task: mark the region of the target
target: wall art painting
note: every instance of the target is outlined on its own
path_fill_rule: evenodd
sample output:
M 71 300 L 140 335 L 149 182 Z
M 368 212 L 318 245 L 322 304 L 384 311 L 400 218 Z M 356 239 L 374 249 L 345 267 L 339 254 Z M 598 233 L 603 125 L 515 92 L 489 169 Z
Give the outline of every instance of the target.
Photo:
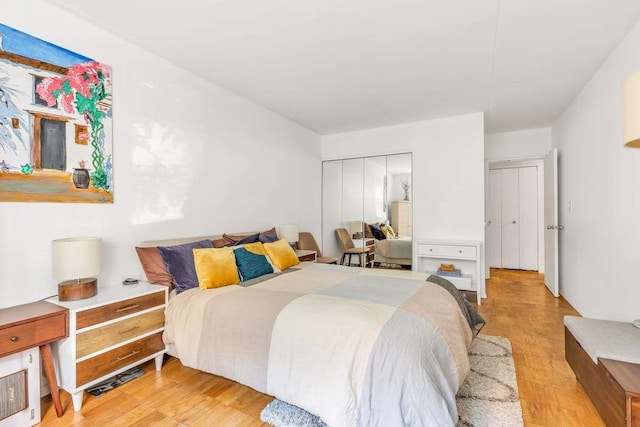
M 0 202 L 44 202 L 113 203 L 112 120 L 112 99 L 111 70 L 109 66 L 4 25 L 0 23 Z

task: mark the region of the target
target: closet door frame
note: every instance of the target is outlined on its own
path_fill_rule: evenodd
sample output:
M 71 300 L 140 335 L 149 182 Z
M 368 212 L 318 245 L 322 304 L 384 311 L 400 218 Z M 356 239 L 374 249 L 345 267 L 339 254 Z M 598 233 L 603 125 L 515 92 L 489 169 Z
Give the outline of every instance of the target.
M 538 201 L 537 205 L 538 215 L 538 273 L 544 273 L 544 162 L 542 158 L 537 158 L 533 159 L 508 160 L 486 161 L 487 171 L 487 180 L 488 182 L 489 170 L 498 169 L 528 167 L 534 166 L 537 167 L 537 185 Z M 487 184 L 487 193 L 485 198 L 485 202 L 488 210 L 488 205 L 490 198 L 490 188 Z M 489 265 L 487 262 L 486 273 L 488 279 L 489 276 Z M 487 243 L 488 241 L 485 237 Z

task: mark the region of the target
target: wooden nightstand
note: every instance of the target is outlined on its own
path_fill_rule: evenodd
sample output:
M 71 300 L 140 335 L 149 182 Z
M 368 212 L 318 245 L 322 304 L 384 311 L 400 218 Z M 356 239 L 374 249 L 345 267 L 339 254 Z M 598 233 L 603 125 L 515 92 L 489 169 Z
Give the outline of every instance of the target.
M 99 382 L 151 359 L 155 357 L 156 369 L 160 371 L 166 347 L 161 337 L 164 327 L 164 313 L 167 301 L 168 287 L 141 282 L 134 285 L 122 285 L 100 288 L 96 296 L 85 300 L 66 302 L 61 302 L 54 298 L 49 301 L 70 309 L 69 338 L 60 341 L 54 345 L 54 354 L 59 364 L 60 370 L 61 387 L 71 394 L 75 411 L 81 410 L 84 390 Z
M 375 239 L 371 238 L 365 238 L 364 241 L 364 247 L 368 248 L 367 258 L 366 263 L 367 266 L 372 267 L 374 266 L 375 254 Z
M 39 347 L 45 373 L 50 389 L 56 413 L 60 417 L 63 413 L 52 357 L 51 343 L 68 336 L 69 330 L 68 323 L 69 313 L 67 309 L 44 301 L 40 301 L 32 303 L 21 305 L 0 310 L 0 357 L 6 356 L 35 347 Z
M 316 251 L 310 250 L 297 250 L 295 251 L 299 261 L 302 262 L 308 261 L 311 262 L 316 262 L 317 258 L 317 254 Z

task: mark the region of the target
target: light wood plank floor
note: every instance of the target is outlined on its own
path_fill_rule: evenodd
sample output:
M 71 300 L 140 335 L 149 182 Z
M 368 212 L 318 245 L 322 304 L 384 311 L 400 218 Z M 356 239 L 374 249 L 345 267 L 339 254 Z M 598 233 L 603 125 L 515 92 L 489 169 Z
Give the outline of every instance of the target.
M 542 276 L 536 273 L 504 270 L 492 270 L 492 277 L 487 284 L 489 298 L 480 306 L 480 312 L 488 322 L 482 333 L 505 336 L 511 340 L 525 426 L 604 426 L 596 410 L 564 359 L 564 339 L 562 321 L 564 315 L 577 313 L 563 298 L 553 298 L 543 284 Z M 49 396 L 42 399 L 42 425 L 49 426 L 178 426 L 182 425 L 203 426 L 265 426 L 259 420 L 260 411 L 273 398 L 226 379 L 183 367 L 176 358 L 168 358 L 161 372 L 156 372 L 152 362 L 141 365 L 146 374 L 97 398 L 85 393 L 84 406 L 80 412 L 74 413 L 69 395 L 62 391 L 62 402 L 65 412 L 63 417 L 57 418 Z

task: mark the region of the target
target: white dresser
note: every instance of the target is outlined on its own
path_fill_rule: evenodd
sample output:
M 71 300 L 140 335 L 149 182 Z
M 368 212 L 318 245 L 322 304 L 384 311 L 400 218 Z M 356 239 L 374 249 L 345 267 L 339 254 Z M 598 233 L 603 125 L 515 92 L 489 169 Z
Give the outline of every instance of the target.
M 475 292 L 477 303 L 481 305 L 481 298 L 486 297 L 485 284 L 481 263 L 481 241 L 429 239 L 415 239 L 413 251 L 415 271 L 435 274 L 441 264 L 454 264 L 456 269 L 461 269 L 462 277 L 443 277 L 451 282 L 464 293 Z

